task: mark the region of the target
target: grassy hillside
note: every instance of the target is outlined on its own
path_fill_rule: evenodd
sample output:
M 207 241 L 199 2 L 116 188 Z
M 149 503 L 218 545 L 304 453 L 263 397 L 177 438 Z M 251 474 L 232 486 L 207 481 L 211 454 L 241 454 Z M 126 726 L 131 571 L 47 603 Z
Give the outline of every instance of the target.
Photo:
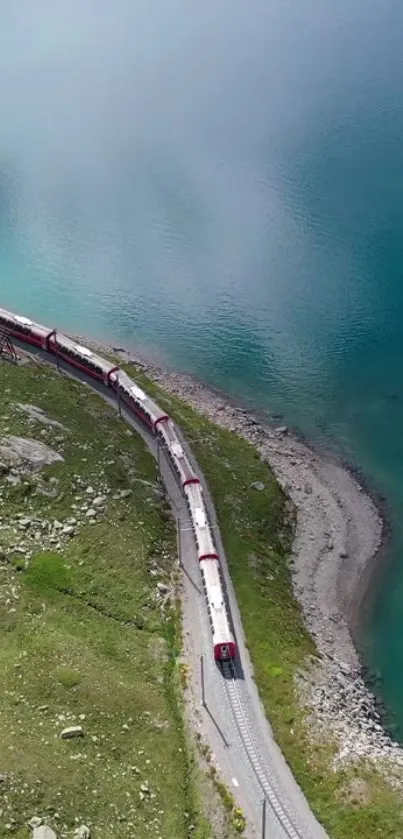
M 84 824 L 90 827 L 92 839 L 188 839 L 206 839 L 213 834 L 202 815 L 197 789 L 197 772 L 184 733 L 177 661 L 180 644 L 180 620 L 172 589 L 176 550 L 173 526 L 157 480 L 156 467 L 140 438 L 130 432 L 111 409 L 85 388 L 36 364 L 19 367 L 0 362 L 0 743 L 0 835 L 28 839 L 28 822 L 33 816 L 44 817 L 62 839 Z M 3 441 L 10 434 L 43 442 L 65 459 L 36 471 L 13 459 Z M 17 406 L 17 402 L 42 408 L 58 425 L 46 425 Z M 63 740 L 61 732 L 70 726 L 81 726 L 83 735 Z
M 75 824 L 91 822 L 94 837 L 204 837 L 211 834 L 201 815 L 194 770 L 184 736 L 175 662 L 180 643 L 177 611 L 155 584 L 170 585 L 174 551 L 172 525 L 159 493 L 154 464 L 142 445 L 100 400 L 81 387 L 44 369 L 0 367 L 0 384 L 3 394 L 0 434 L 29 434 L 50 443 L 66 460 L 45 468 L 39 477 L 28 476 L 15 485 L 4 470 L 1 477 L 0 564 L 0 670 L 5 689 L 0 692 L 0 807 L 0 834 L 27 837 L 26 820 L 35 813 L 46 813 L 61 837 L 71 836 Z M 294 689 L 295 674 L 306 657 L 316 652 L 293 597 L 288 559 L 292 530 L 286 498 L 250 444 L 209 422 L 184 402 L 165 393 L 134 367 L 134 377 L 168 409 L 191 441 L 213 495 L 259 689 L 278 742 L 316 813 L 334 839 L 397 838 L 403 836 L 402 797 L 389 789 L 374 770 L 364 765 L 347 772 L 333 772 L 330 767 L 331 749 L 310 743 Z M 15 407 L 16 391 L 20 402 L 34 403 L 65 425 L 65 430 L 33 424 Z M 63 527 L 73 527 L 74 535 L 60 534 L 60 526 L 40 527 L 16 519 L 20 516 L 59 521 Z M 62 741 L 60 731 L 68 725 L 83 725 L 83 738 Z M 107 495 L 108 503 L 93 516 L 88 514 L 98 496 Z M 260 493 L 250 487 L 258 480 L 266 486 Z

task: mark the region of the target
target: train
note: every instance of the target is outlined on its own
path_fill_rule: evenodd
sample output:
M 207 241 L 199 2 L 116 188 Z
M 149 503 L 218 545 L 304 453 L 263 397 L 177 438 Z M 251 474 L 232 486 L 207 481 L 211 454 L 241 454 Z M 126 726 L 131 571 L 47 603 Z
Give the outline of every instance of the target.
M 143 423 L 165 452 L 170 466 L 184 497 L 191 522 L 212 636 L 213 655 L 217 662 L 230 661 L 236 657 L 237 651 L 222 572 L 219 553 L 216 545 L 201 482 L 193 467 L 175 423 L 139 385 L 120 367 L 54 329 L 50 329 L 27 318 L 0 308 L 0 329 L 16 340 L 54 356 L 73 368 L 79 370 L 113 392 L 127 410 Z

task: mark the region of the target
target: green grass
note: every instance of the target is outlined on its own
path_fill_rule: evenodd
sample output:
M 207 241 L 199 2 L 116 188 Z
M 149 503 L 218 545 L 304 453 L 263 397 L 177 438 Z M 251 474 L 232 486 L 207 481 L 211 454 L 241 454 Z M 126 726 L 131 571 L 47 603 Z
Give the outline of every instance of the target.
M 71 837 L 77 824 L 89 824 L 93 839 L 123 839 L 127 837 L 163 839 L 206 839 L 213 834 L 203 815 L 197 783 L 198 771 L 184 729 L 178 658 L 181 646 L 180 614 L 174 598 L 163 608 L 156 594 L 156 580 L 173 583 L 176 556 L 174 527 L 161 496 L 155 464 L 139 437 L 132 435 L 109 407 L 83 387 L 38 365 L 16 367 L 0 363 L 0 436 L 10 433 L 43 441 L 63 455 L 65 462 L 54 464 L 12 486 L 5 472 L 0 478 L 0 770 L 4 777 L 0 785 L 0 835 L 26 839 L 30 834 L 27 822 L 34 815 L 45 817 L 60 839 Z M 13 400 L 37 405 L 65 428 L 46 428 L 17 409 Z M 105 491 L 108 502 L 92 524 L 81 511 L 90 485 L 94 491 L 91 498 Z M 77 521 L 76 536 L 63 538 L 61 545 L 45 523 L 58 520 L 62 527 L 70 516 Z M 69 725 L 82 725 L 84 737 L 70 740 L 61 739 L 60 732 Z M 18 525 L 21 516 L 37 518 L 43 525 Z M 116 490 L 131 490 L 121 499 Z
M 72 835 L 75 819 L 92 824 L 94 838 L 160 836 L 167 839 L 191 835 L 201 839 L 211 834 L 202 816 L 195 781 L 197 773 L 184 736 L 179 685 L 187 680 L 176 661 L 181 646 L 179 616 L 176 607 L 163 614 L 153 598 L 154 583 L 148 569 L 155 560 L 164 580 L 170 579 L 174 550 L 172 526 L 157 491 L 155 466 L 141 443 L 99 399 L 68 380 L 60 380 L 46 369 L 17 369 L 0 365 L 0 385 L 3 389 L 0 429 L 27 436 L 28 421 L 13 408 L 13 391 L 18 387 L 18 402 L 32 402 L 66 425 L 69 431 L 48 430 L 40 437 L 63 453 L 67 462 L 49 467 L 38 477 L 13 487 L 0 480 L 0 516 L 27 513 L 60 520 L 77 512 L 71 506 L 74 494 L 84 497 L 82 486 L 111 487 L 107 510 L 93 525 L 85 524 L 61 553 L 51 545 L 33 552 L 29 563 L 11 548 L 16 537 L 6 527 L 0 531 L 2 585 L 0 589 L 0 671 L 4 687 L 0 694 L 0 768 L 7 776 L 0 788 L 0 835 L 28 836 L 25 821 L 35 813 L 48 814 L 61 839 Z M 183 428 L 206 475 L 214 499 L 260 692 L 277 740 L 314 811 L 334 839 L 400 838 L 403 834 L 403 797 L 389 788 L 377 772 L 364 764 L 344 772 L 331 770 L 332 746 L 311 743 L 294 688 L 295 673 L 305 658 L 316 651 L 293 598 L 288 558 L 293 529 L 284 495 L 252 447 L 237 436 L 217 427 L 176 397 L 168 395 L 136 369 L 134 378 L 159 400 Z M 59 731 L 69 724 L 83 724 L 85 735 L 81 740 L 61 741 Z M 141 785 L 146 779 L 155 798 L 140 799 Z M 116 489 L 132 489 L 131 497 L 121 500 L 112 498 Z M 263 493 L 249 488 L 255 480 L 266 484 Z M 43 429 L 33 423 L 32 437 Z M 50 496 L 41 493 L 54 488 Z
M 295 674 L 306 658 L 315 653 L 313 641 L 305 629 L 300 609 L 293 596 L 288 558 L 293 527 L 286 498 L 266 464 L 261 461 L 255 449 L 240 437 L 218 427 L 175 396 L 169 395 L 134 366 L 127 365 L 128 372 L 177 420 L 189 440 L 206 477 L 213 497 L 260 694 L 278 742 L 293 772 L 319 819 L 334 839 L 367 839 L 377 837 L 400 839 L 403 834 L 403 796 L 389 787 L 378 771 L 365 764 L 343 771 L 334 772 L 331 766 L 332 744 L 316 745 L 310 740 L 295 690 Z M 361 779 L 365 794 L 355 795 L 353 791 L 356 778 Z M 262 492 L 249 488 L 254 481 L 260 481 L 266 486 Z

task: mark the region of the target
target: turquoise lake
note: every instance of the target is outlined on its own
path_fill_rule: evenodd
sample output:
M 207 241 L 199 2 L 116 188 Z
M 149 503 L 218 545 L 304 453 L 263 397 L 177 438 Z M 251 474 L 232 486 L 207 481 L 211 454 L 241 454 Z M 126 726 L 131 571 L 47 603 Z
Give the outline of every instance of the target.
M 403 263 L 403 5 L 397 0 L 380 2 L 307 0 L 304 4 L 206 0 L 201 6 L 182 0 L 53 1 L 9 5 L 0 11 L 0 304 L 43 321 L 141 349 L 276 414 L 324 447 L 333 449 L 362 470 L 371 486 L 385 497 L 392 533 L 389 566 L 380 586 L 365 634 L 367 663 L 382 674 L 382 695 L 403 739 Z

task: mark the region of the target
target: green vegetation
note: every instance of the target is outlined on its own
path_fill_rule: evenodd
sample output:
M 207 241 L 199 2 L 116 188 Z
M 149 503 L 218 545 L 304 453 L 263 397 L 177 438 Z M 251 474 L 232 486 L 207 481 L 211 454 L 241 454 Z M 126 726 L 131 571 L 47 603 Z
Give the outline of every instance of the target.
M 11 433 L 38 438 L 62 453 L 66 460 L 12 482 L 0 459 L 0 755 L 0 836 L 28 837 L 26 822 L 33 814 L 45 815 L 62 839 L 73 836 L 75 824 L 90 823 L 94 839 L 209 837 L 212 832 L 202 816 L 198 788 L 208 797 L 212 793 L 198 773 L 183 732 L 181 690 L 188 681 L 187 665 L 179 664 L 180 636 L 179 616 L 175 600 L 156 596 L 157 580 L 173 587 L 174 534 L 156 477 L 156 467 L 142 444 L 95 395 L 41 367 L 0 366 L 2 409 L 0 435 Z M 397 839 L 403 835 L 403 801 L 372 768 L 364 765 L 344 772 L 331 771 L 332 747 L 311 744 L 294 688 L 295 675 L 302 662 L 315 651 L 293 597 L 288 562 L 292 524 L 285 497 L 252 446 L 202 417 L 184 402 L 168 395 L 136 369 L 134 378 L 160 401 L 183 428 L 205 473 L 213 495 L 260 692 L 278 742 L 317 815 L 334 839 L 381 837 Z M 242 832 L 245 820 L 212 768 L 208 770 L 236 831 Z M 13 405 L 18 391 L 18 401 L 37 405 L 65 428 L 49 427 L 31 421 Z M 59 733 L 69 725 L 82 725 L 84 737 L 62 741 Z M 94 496 L 104 493 L 108 501 L 96 516 L 87 516 Z M 60 534 L 61 527 L 39 530 L 44 519 L 74 528 L 73 536 Z M 261 493 L 250 488 L 257 480 L 266 486 Z M 22 517 L 36 517 L 38 521 L 28 526 Z M 199 745 L 208 763 L 209 750 Z M 227 834 L 221 823 L 217 837 Z
M 156 465 L 138 436 L 131 434 L 112 409 L 83 387 L 36 364 L 14 367 L 0 363 L 0 438 L 12 434 L 41 441 L 65 458 L 36 472 L 11 463 L 0 449 L 0 835 L 27 839 L 30 833 L 27 823 L 34 816 L 44 817 L 62 839 L 73 837 L 76 826 L 90 825 L 92 839 L 153 839 L 206 839 L 213 834 L 201 812 L 197 763 L 185 737 L 178 657 L 181 645 L 180 622 L 174 592 L 175 547 L 174 530 L 156 475 Z M 31 418 L 15 405 L 16 401 L 37 406 L 63 426 L 48 426 Z M 82 726 L 82 736 L 63 740 L 60 733 L 69 726 Z
M 367 839 L 371 836 L 398 839 L 403 835 L 403 800 L 401 795 L 391 789 L 376 771 L 367 765 L 336 772 L 331 768 L 332 746 L 312 744 L 295 691 L 295 674 L 305 659 L 315 653 L 313 642 L 305 629 L 300 610 L 293 596 L 288 558 L 292 533 L 292 525 L 286 499 L 267 466 L 262 462 L 252 446 L 236 435 L 218 427 L 175 396 L 170 396 L 133 366 L 126 366 L 127 370 L 178 422 L 189 440 L 207 479 L 216 507 L 219 523 L 260 693 L 278 743 L 317 816 L 334 839 Z M 266 486 L 263 492 L 256 491 L 249 486 L 258 480 Z

